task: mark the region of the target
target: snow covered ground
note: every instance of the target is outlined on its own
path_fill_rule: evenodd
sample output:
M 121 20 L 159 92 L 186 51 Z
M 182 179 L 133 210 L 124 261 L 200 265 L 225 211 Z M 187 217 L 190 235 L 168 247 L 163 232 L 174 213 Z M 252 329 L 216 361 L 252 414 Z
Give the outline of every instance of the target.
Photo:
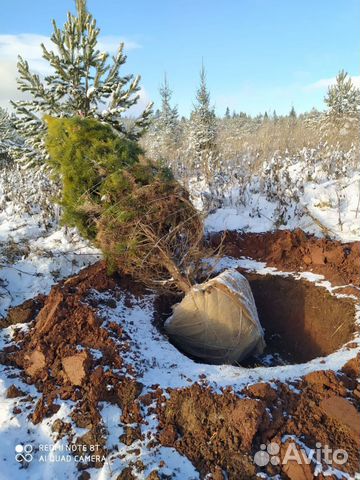
M 246 368 L 227 365 L 209 365 L 195 362 L 182 354 L 162 336 L 152 323 L 154 295 L 150 295 L 141 299 L 132 299 L 130 307 L 124 296 L 118 300 L 116 308 L 107 307 L 104 301 L 100 313 L 105 323 L 114 321 L 119 323 L 130 338 L 130 348 L 124 355 L 124 371 L 129 363 L 135 368 L 138 378 L 144 386 L 144 395 L 156 383 L 163 389 L 188 386 L 195 382 L 206 383 L 219 393 L 221 387 L 231 387 L 236 391 L 241 390 L 244 386 L 262 381 L 290 381 L 313 371 L 327 369 L 339 369 L 344 363 L 355 355 L 356 349 L 342 348 L 327 357 L 318 358 L 303 364 L 272 367 Z M 1 456 L 3 460 L 0 475 L 0 480 L 6 480 L 15 474 L 21 480 L 69 479 L 76 478 L 76 462 L 69 456 L 69 461 L 56 461 L 56 455 L 66 455 L 60 450 L 66 447 L 62 440 L 56 441 L 50 425 L 58 418 L 72 423 L 69 417 L 71 402 L 58 401 L 62 408 L 54 415 L 35 426 L 27 420 L 26 405 L 17 399 L 7 399 L 5 396 L 7 387 L 14 384 L 37 399 L 38 395 L 35 388 L 24 383 L 14 376 L 14 369 L 0 366 L 0 442 L 2 446 Z M 149 449 L 148 442 L 156 436 L 157 419 L 154 415 L 147 415 L 150 423 L 141 427 L 145 440 L 138 440 L 129 447 L 117 441 L 124 427 L 119 420 L 121 412 L 119 408 L 104 402 L 102 412 L 103 421 L 109 432 L 107 445 L 110 449 L 117 447 L 108 457 L 103 468 L 90 470 L 92 479 L 101 480 L 115 479 L 121 470 L 137 458 L 134 454 L 134 449 L 139 448 L 141 452 L 141 458 L 145 465 L 145 470 L 138 473 L 138 479 L 145 479 L 152 469 L 157 468 L 161 459 L 166 463 L 158 470 L 165 474 L 172 473 L 176 479 L 194 479 L 199 477 L 191 463 L 172 448 L 158 447 Z M 218 269 L 239 266 L 254 270 L 259 273 L 284 275 L 284 273 L 268 268 L 262 263 L 246 259 L 224 258 Z M 21 468 L 15 457 L 15 446 L 24 443 L 32 446 L 34 460 L 29 463 L 27 468 Z M 301 276 L 316 282 L 324 288 L 333 289 L 318 275 L 302 273 Z M 55 445 L 57 449 L 52 458 L 48 455 L 46 459 L 39 449 L 42 445 Z M 0 337 L 1 344 L 7 343 L 15 327 L 2 330 Z M 22 414 L 14 415 L 13 410 L 16 406 L 23 409 Z M 80 436 L 86 431 L 74 428 L 75 432 Z M 356 339 L 359 351 L 360 340 Z M 105 297 L 110 294 L 96 294 Z M 27 329 L 26 325 L 20 328 Z
M 300 192 L 299 199 L 288 197 L 286 207 L 282 206 L 282 210 L 286 212 L 282 223 L 279 223 L 279 199 L 275 197 L 270 200 L 265 193 L 249 185 L 246 190 L 246 204 L 241 203 L 237 197 L 238 191 L 235 187 L 225 195 L 225 206 L 212 213 L 206 218 L 205 225 L 209 232 L 228 230 L 240 230 L 246 232 L 260 233 L 276 229 L 289 229 L 300 228 L 309 233 L 322 237 L 325 233 L 334 239 L 344 242 L 356 241 L 360 239 L 360 173 L 355 173 L 349 178 L 338 180 L 325 180 L 318 182 L 308 182 Z
M 13 205 L 9 204 L 6 209 L 0 212 L 0 318 L 5 315 L 9 307 L 17 305 L 28 299 L 32 298 L 40 293 L 47 294 L 53 284 L 62 278 L 75 274 L 84 267 L 96 261 L 100 258 L 99 252 L 87 244 L 75 231 L 57 227 L 50 227 L 47 231 L 44 226 L 40 215 L 17 214 Z
M 357 338 L 358 348 L 349 350 L 343 348 L 324 358 L 318 358 L 304 364 L 272 367 L 246 368 L 224 365 L 218 366 L 196 363 L 183 355 L 161 335 L 151 322 L 153 314 L 153 296 L 134 301 L 130 309 L 121 297 L 115 310 L 105 307 L 101 313 L 105 319 L 120 322 L 129 335 L 133 346 L 125 356 L 125 361 L 134 365 L 146 389 L 156 382 L 163 388 L 187 386 L 194 382 L 207 382 L 217 391 L 224 386 L 231 386 L 236 390 L 257 381 L 290 380 L 319 369 L 338 369 L 359 350 L 360 342 Z M 100 258 L 98 251 L 91 247 L 73 231 L 52 227 L 47 230 L 37 215 L 18 214 L 10 203 L 0 214 L 0 318 L 6 316 L 7 309 L 41 293 L 48 293 L 52 285 L 64 277 L 71 275 Z M 74 461 L 40 461 L 39 445 L 65 445 L 62 440 L 56 442 L 50 426 L 57 417 L 69 422 L 70 403 L 61 401 L 58 413 L 35 426 L 27 419 L 26 401 L 6 398 L 6 388 L 14 384 L 37 399 L 38 394 L 35 388 L 18 380 L 15 369 L 0 365 L 0 433 L 1 455 L 0 480 L 15 477 L 20 480 L 76 479 L 78 474 Z M 302 228 L 309 232 L 322 235 L 325 227 L 337 238 L 343 241 L 359 240 L 360 228 L 355 218 L 358 206 L 360 175 L 356 174 L 340 187 L 338 180 L 307 183 L 300 198 L 302 215 L 296 201 L 287 207 L 288 221 L 279 228 Z M 102 469 L 90 471 L 92 480 L 115 480 L 122 468 L 135 458 L 131 450 L 139 448 L 146 468 L 137 478 L 145 478 L 163 459 L 165 463 L 160 470 L 165 474 L 171 473 L 178 479 L 200 478 L 189 461 L 171 448 L 159 447 L 150 451 L 146 445 L 156 432 L 156 417 L 142 427 L 148 441 L 138 441 L 130 447 L 117 443 L 124 427 L 119 421 L 120 409 L 104 402 L 102 413 L 103 419 L 109 430 L 108 447 L 117 445 L 119 450 L 111 454 Z M 278 202 L 252 190 L 249 185 L 247 206 L 230 204 L 210 214 L 206 221 L 207 231 L 234 229 L 258 232 L 274 229 L 278 216 Z M 253 260 L 224 258 L 216 268 L 222 269 L 238 265 L 261 273 L 284 274 Z M 34 460 L 25 468 L 16 459 L 16 445 L 31 444 Z M 16 325 L 0 331 L 0 347 L 8 344 L 15 328 L 28 329 L 27 325 Z M 318 275 L 304 273 L 300 275 L 337 294 L 335 290 Z M 23 412 L 16 415 L 12 411 L 19 406 Z M 339 203 L 337 194 L 340 190 L 343 194 Z M 77 430 L 79 436 L 85 432 Z
M 289 229 L 300 228 L 305 231 L 321 237 L 326 233 L 335 239 L 344 242 L 353 242 L 360 239 L 360 219 L 359 200 L 360 174 L 356 174 L 342 190 L 342 195 L 339 207 L 336 194 L 340 183 L 334 179 L 320 184 L 310 183 L 305 186 L 304 192 L 299 202 L 295 201 L 293 205 L 289 205 L 287 209 L 287 219 L 286 223 L 278 225 L 278 200 L 270 201 L 260 193 L 250 194 L 246 205 L 228 206 L 220 208 L 206 218 L 205 223 L 206 229 L 210 232 L 216 232 L 224 230 L 240 230 L 246 232 L 262 233 L 277 229 Z M 236 191 L 231 194 L 237 195 Z

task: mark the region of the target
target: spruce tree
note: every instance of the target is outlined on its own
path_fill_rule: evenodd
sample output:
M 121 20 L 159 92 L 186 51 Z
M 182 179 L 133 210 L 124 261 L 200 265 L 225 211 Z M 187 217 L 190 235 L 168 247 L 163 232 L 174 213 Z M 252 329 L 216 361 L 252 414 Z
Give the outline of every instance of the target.
M 0 159 L 4 158 L 7 159 L 9 158 L 13 149 L 21 145 L 21 141 L 17 134 L 17 133 L 13 126 L 11 117 L 7 111 L 0 106 Z
M 230 119 L 231 118 L 230 111 L 229 107 L 227 107 L 225 112 L 225 116 L 223 116 L 227 119 Z
M 76 0 L 76 16 L 69 12 L 63 29 L 59 28 L 54 19 L 53 24 L 54 31 L 50 39 L 56 48 L 50 51 L 42 44 L 43 57 L 50 65 L 52 72 L 42 80 L 39 75 L 31 72 L 28 62 L 19 56 L 18 65 L 18 88 L 33 97 L 29 100 L 13 101 L 17 116 L 15 126 L 26 141 L 26 158 L 41 163 L 46 159 L 46 150 L 44 146 L 44 138 L 46 131 L 46 125 L 42 117 L 47 114 L 57 117 L 71 117 L 75 115 L 96 118 L 110 125 L 122 135 L 130 139 L 137 139 L 148 124 L 151 112 L 151 104 L 147 107 L 142 115 L 131 123 L 123 118 L 123 113 L 138 102 L 138 97 L 140 76 L 127 75 L 121 76 L 119 71 L 126 61 L 123 49 L 125 44 L 121 43 L 116 54 L 110 59 L 109 53 L 98 50 L 98 39 L 100 31 L 93 16 L 87 11 L 86 0 Z M 19 151 L 19 157 L 25 152 Z
M 162 107 L 160 113 L 160 117 L 166 129 L 172 130 L 176 129 L 176 127 L 178 120 L 178 114 L 177 107 L 171 107 L 171 102 L 172 92 L 169 86 L 166 74 L 164 76 L 164 82 L 160 88 L 160 92 L 162 103 Z
M 200 84 L 196 96 L 196 103 L 190 117 L 190 144 L 192 149 L 195 166 L 199 167 L 209 184 L 211 182 L 218 158 L 218 153 L 216 141 L 217 137 L 217 128 L 215 112 L 210 102 L 210 94 L 207 88 L 206 79 L 206 73 L 203 64 L 200 73 Z
M 160 114 L 158 120 L 158 129 L 162 146 L 164 149 L 173 147 L 176 143 L 178 139 L 179 131 L 178 114 L 177 107 L 171 107 L 171 102 L 172 92 L 169 86 L 167 78 L 165 73 L 163 83 L 160 87 L 160 94 L 162 103 L 161 108 Z
M 8 113 L 4 109 L 0 107 L 0 158 L 4 157 L 7 153 L 9 148 L 9 141 L 11 141 L 11 130 L 10 119 Z
M 171 104 L 172 92 L 169 86 L 166 74 L 164 74 L 164 80 L 159 89 L 161 100 L 161 109 L 157 109 L 152 118 L 152 123 L 147 136 L 144 140 L 144 146 L 153 160 L 161 161 L 176 168 L 176 152 L 180 136 L 180 125 L 178 117 L 178 111 L 176 106 L 172 107 Z
M 289 113 L 289 117 L 292 119 L 296 119 L 297 117 L 296 112 L 294 106 L 292 106 L 290 111 Z

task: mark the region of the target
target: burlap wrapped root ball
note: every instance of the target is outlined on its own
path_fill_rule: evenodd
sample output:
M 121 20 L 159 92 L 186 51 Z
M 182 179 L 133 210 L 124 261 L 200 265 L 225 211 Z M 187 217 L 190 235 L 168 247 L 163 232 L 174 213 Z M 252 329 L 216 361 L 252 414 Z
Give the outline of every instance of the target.
M 183 300 L 174 307 L 172 316 L 166 321 L 165 326 L 166 331 L 174 343 L 184 352 L 209 363 L 218 364 L 239 362 L 251 354 L 259 354 L 263 352 L 265 346 L 263 330 L 259 321 L 257 310 L 250 286 L 246 278 L 233 268 L 225 271 L 216 277 L 204 283 L 194 286 L 185 296 Z

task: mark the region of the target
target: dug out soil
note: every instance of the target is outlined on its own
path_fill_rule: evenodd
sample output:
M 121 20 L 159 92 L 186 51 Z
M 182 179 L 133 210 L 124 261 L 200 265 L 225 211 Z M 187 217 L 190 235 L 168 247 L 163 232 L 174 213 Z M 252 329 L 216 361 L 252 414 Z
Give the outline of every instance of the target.
M 261 261 L 282 271 L 297 272 L 308 271 L 323 275 L 332 285 L 345 286 L 351 285 L 359 287 L 360 283 L 360 271 L 359 267 L 360 255 L 360 242 L 344 243 L 327 239 L 321 239 L 297 229 L 292 231 L 288 230 L 281 230 L 259 234 L 253 233 L 244 234 L 236 231 L 230 231 L 223 234 L 216 234 L 211 236 L 210 240 L 213 245 L 218 245 L 222 240 L 224 248 L 224 254 L 235 258 L 246 257 Z M 350 288 L 349 293 L 357 293 Z
M 100 402 L 109 402 L 121 408 L 121 422 L 129 427 L 119 440 L 129 446 L 142 437 L 141 428 L 154 413 L 158 420 L 158 432 L 149 449 L 162 445 L 174 448 L 193 463 L 202 478 L 225 479 L 256 479 L 262 473 L 281 478 L 295 480 L 314 478 L 314 463 L 299 465 L 293 460 L 282 466 L 287 443 L 296 437 L 310 448 L 315 448 L 317 441 L 334 449 L 345 449 L 349 457 L 347 463 L 336 468 L 352 475 L 359 470 L 360 426 L 359 401 L 360 357 L 355 355 L 339 371 L 325 370 L 315 371 L 290 382 L 273 381 L 250 384 L 238 389 L 231 387 L 216 392 L 206 378 L 185 388 L 164 389 L 159 384 L 145 389 L 135 366 L 128 363 L 125 358 L 131 344 L 128 333 L 120 322 L 105 322 L 99 311 L 105 301 L 95 293 L 108 291 L 107 308 L 115 308 L 118 295 L 125 295 L 130 306 L 133 297 L 143 297 L 146 289 L 124 277 L 108 277 L 104 263 L 100 262 L 83 270 L 80 274 L 54 286 L 47 297 L 39 297 L 9 312 L 8 323 L 14 323 L 14 317 L 30 324 L 30 329 L 25 334 L 20 328 L 15 335 L 15 341 L 0 353 L 0 361 L 10 367 L 18 367 L 25 382 L 35 385 L 41 397 L 35 402 L 29 397 L 29 420 L 35 424 L 59 410 L 58 399 L 73 400 L 72 421 L 87 432 L 75 441 L 69 425 L 55 420 L 53 428 L 58 435 L 67 437 L 69 442 L 99 444 L 105 455 L 107 431 L 101 419 Z M 352 339 L 355 332 L 354 300 L 350 297 L 336 298 L 325 290 L 307 282 L 278 276 L 264 276 L 246 272 L 252 287 L 260 316 L 269 338 L 278 337 L 277 349 L 290 355 L 289 361 L 301 362 L 330 353 Z M 224 245 L 227 255 L 251 257 L 286 271 L 314 270 L 336 285 L 349 285 L 350 293 L 356 292 L 358 284 L 359 244 L 340 244 L 307 236 L 302 232 L 283 231 L 262 235 L 227 234 Z M 253 460 L 261 445 L 271 442 L 282 445 L 278 455 L 279 461 L 260 467 Z M 140 450 L 139 459 L 134 468 L 124 468 L 117 480 L 137 478 L 135 471 L 141 468 Z M 10 387 L 7 396 L 22 396 L 22 392 Z M 83 475 L 87 468 L 102 466 L 96 463 L 81 466 Z M 155 468 L 148 480 L 161 478 Z M 100 352 L 101 356 L 94 356 L 94 350 Z M 294 345 L 289 353 L 288 343 Z M 325 479 L 320 473 L 316 478 Z

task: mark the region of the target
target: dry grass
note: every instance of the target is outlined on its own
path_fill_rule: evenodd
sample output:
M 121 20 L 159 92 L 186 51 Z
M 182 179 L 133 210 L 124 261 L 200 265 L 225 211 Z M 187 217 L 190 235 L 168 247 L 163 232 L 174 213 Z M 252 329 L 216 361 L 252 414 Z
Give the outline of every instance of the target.
M 294 119 L 286 117 L 275 121 L 271 119 L 263 121 L 258 125 L 246 128 L 246 123 L 240 128 L 233 119 L 220 121 L 219 128 L 218 143 L 221 155 L 225 158 L 250 156 L 252 160 L 252 167 L 254 172 L 258 171 L 264 161 L 268 161 L 276 154 L 293 156 L 303 149 L 317 149 L 321 148 L 347 152 L 352 148 L 359 148 L 358 122 L 347 122 L 342 125 L 333 125 L 318 121 L 314 122 L 309 119 Z
M 245 166 L 248 174 L 257 174 L 264 163 L 272 159 L 275 155 L 296 157 L 304 149 L 319 151 L 318 157 L 325 159 L 329 157 L 354 150 L 354 167 L 356 160 L 356 156 L 359 151 L 359 122 L 355 119 L 347 119 L 340 122 L 330 123 L 325 115 L 314 112 L 297 118 L 285 117 L 262 119 L 256 119 L 245 117 L 218 119 L 217 149 L 219 154 L 220 166 L 234 167 Z M 170 146 L 165 148 L 153 134 L 149 133 L 141 141 L 150 159 L 161 160 L 166 164 L 171 166 L 177 178 L 184 180 L 187 176 L 192 177 L 196 168 L 193 163 L 188 132 L 188 121 L 183 121 L 181 125 L 181 134 L 179 140 Z

